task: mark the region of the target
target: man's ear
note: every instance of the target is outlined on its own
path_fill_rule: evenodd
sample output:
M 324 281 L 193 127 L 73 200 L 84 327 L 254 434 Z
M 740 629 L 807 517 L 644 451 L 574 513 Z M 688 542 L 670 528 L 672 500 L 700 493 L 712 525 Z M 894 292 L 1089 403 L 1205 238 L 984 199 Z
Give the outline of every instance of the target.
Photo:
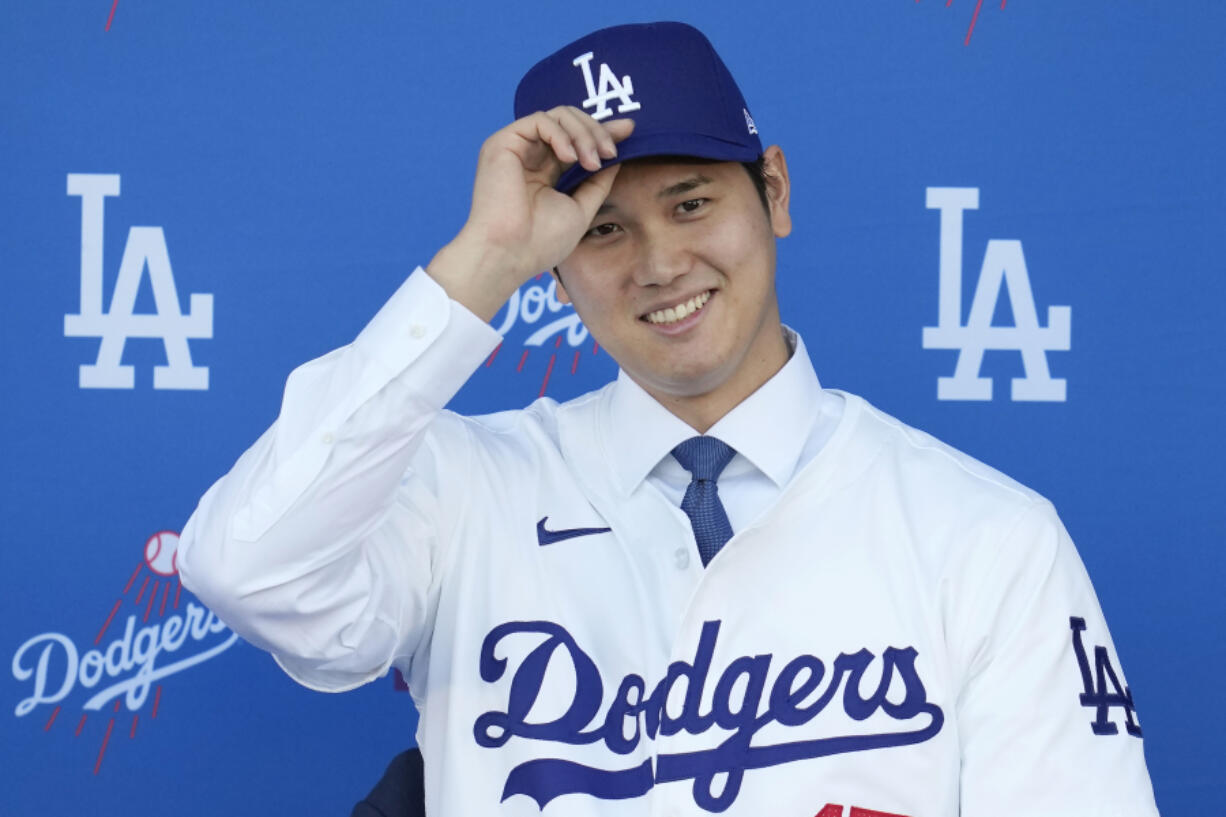
M 551 273 L 556 283 L 555 292 L 555 297 L 561 304 L 570 304 L 571 300 L 565 290 L 559 270 L 557 266 L 552 268 Z
M 772 145 L 764 152 L 764 172 L 766 184 L 766 193 L 772 228 L 775 236 L 781 238 L 791 234 L 792 224 L 789 210 L 790 196 L 790 183 L 786 161 L 783 151 L 778 145 Z

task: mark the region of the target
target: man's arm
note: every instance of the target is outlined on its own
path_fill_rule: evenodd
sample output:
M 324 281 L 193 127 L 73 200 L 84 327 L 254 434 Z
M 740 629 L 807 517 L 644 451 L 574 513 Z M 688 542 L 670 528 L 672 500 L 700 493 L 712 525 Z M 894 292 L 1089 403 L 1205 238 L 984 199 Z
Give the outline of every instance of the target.
M 961 814 L 965 817 L 1008 817 L 1040 814 L 1085 817 L 1156 817 L 1157 813 L 1144 759 L 1141 727 L 1125 677 L 1090 580 L 1067 532 L 1046 501 L 1031 506 L 991 555 L 994 562 L 986 573 L 963 577 L 976 591 L 976 601 L 951 628 L 966 681 L 957 702 L 957 727 L 962 750 Z
M 351 344 L 296 369 L 288 379 L 279 419 L 206 494 L 182 533 L 178 565 L 184 583 L 242 636 L 271 652 L 297 680 L 319 689 L 343 690 L 380 676 L 397 657 L 412 653 L 433 616 L 432 567 L 437 549 L 447 544 L 449 508 L 441 506 L 435 491 L 437 464 L 464 457 L 464 451 L 439 451 L 429 437 L 440 411 L 497 343 L 497 334 L 485 323 L 525 280 L 560 261 L 577 244 L 612 184 L 615 168 L 592 177 L 570 197 L 552 190 L 553 181 L 576 156 L 590 170 L 600 165 L 596 152 L 608 158 L 633 126 L 623 121 L 602 125 L 573 108 L 533 114 L 493 134 L 481 150 L 469 222 L 424 271 L 413 274 Z

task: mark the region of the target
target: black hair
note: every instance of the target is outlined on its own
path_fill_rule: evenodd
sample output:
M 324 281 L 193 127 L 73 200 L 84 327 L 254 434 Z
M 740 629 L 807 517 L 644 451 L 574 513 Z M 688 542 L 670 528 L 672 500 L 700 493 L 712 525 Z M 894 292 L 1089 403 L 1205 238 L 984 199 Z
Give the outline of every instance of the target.
M 769 215 L 770 211 L 770 204 L 767 195 L 767 177 L 765 167 L 765 154 L 760 154 L 753 162 L 742 162 L 741 166 L 745 169 L 754 185 L 763 206 Z
M 749 176 L 764 208 L 769 216 L 770 212 L 770 204 L 767 191 L 768 183 L 765 158 L 764 154 L 760 154 L 755 160 L 740 163 Z M 669 155 L 660 155 L 637 158 L 629 161 L 648 163 L 705 164 L 718 163 L 720 160 L 691 156 Z

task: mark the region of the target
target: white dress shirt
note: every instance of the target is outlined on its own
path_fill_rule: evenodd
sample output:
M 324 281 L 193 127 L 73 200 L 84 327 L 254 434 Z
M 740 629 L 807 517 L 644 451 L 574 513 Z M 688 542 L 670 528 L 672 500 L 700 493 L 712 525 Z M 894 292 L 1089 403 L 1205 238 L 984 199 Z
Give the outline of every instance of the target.
M 719 495 L 735 534 L 749 525 L 776 500 L 795 474 L 811 461 L 833 434 L 843 413 L 843 398 L 837 393 L 822 390 L 800 336 L 787 329 L 792 354 L 781 370 L 705 432 L 731 446 L 737 452 L 718 478 Z M 614 439 L 634 440 L 634 444 L 614 447 L 615 466 L 622 489 L 629 494 L 644 479 L 679 508 L 692 476 L 670 453 L 675 446 L 698 433 L 649 395 L 623 371 L 619 373 L 611 400 L 610 423 Z

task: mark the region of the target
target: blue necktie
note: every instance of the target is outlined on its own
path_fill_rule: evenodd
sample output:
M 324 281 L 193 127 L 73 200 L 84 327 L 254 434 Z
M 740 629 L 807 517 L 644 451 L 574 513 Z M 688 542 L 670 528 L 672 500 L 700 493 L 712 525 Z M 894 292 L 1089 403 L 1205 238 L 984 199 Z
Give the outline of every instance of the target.
M 672 450 L 672 454 L 692 476 L 680 506 L 690 519 L 702 562 L 705 566 L 731 537 L 733 532 L 724 508 L 718 496 L 717 479 L 736 452 L 725 443 L 713 437 L 697 436 L 684 441 Z

